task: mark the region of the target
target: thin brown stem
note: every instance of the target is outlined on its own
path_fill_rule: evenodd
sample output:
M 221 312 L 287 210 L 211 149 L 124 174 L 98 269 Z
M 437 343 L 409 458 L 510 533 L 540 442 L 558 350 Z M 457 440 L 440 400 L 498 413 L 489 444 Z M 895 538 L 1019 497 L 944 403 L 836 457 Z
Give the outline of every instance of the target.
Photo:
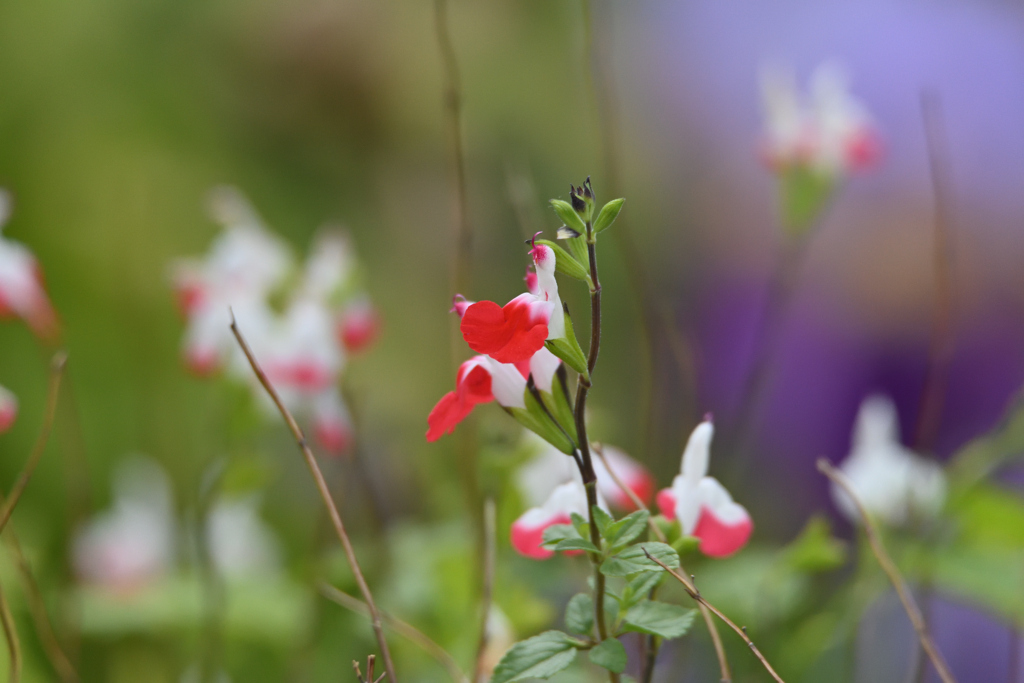
M 20 643 L 13 617 L 11 613 L 8 601 L 2 587 L 0 587 L 0 619 L 9 651 L 9 683 L 20 683 L 22 667 L 22 656 Z
M 703 605 L 711 612 L 725 623 L 740 636 L 777 683 L 785 683 L 746 633 L 746 629 L 737 625 L 701 595 L 692 581 L 676 571 L 672 570 L 663 563 L 649 554 L 645 548 L 644 552 L 648 559 L 656 563 L 683 585 L 684 589 L 693 600 Z
M 483 571 L 481 593 L 481 610 L 479 635 L 472 680 L 477 683 L 481 680 L 484 668 L 486 652 L 490 637 L 488 629 L 492 607 L 496 558 L 496 506 L 493 498 L 489 498 L 485 501 L 483 515 L 484 541 Z
M 76 683 L 80 680 L 74 667 L 64 652 L 57 638 L 51 623 L 41 591 L 35 579 L 30 565 L 22 550 L 19 540 L 11 524 L 5 531 L 6 543 L 13 556 L 22 580 L 24 591 L 35 627 L 36 633 L 51 664 L 63 683 Z
M 387 613 L 381 611 L 381 617 L 386 625 L 396 633 L 419 646 L 445 669 L 454 683 L 470 683 L 454 658 L 436 642 L 410 624 Z M 329 600 L 351 611 L 369 617 L 369 612 L 366 603 L 323 582 L 319 588 L 321 594 Z
M 256 376 L 276 406 L 293 435 L 310 471 L 320 495 L 328 511 L 333 525 L 356 581 L 370 612 L 373 627 L 389 681 L 393 682 L 397 681 L 391 656 L 384 634 L 380 616 L 368 585 L 361 570 L 353 548 L 341 517 L 332 497 L 325 479 L 300 427 L 283 403 L 272 384 L 262 369 L 238 327 L 232 311 L 230 328 Z
M 731 683 L 732 675 L 722 641 L 710 611 L 706 605 L 698 601 L 698 606 L 706 625 L 716 653 L 721 674 L 720 683 Z M 616 484 L 630 499 L 638 510 L 648 508 L 632 489 L 628 487 L 614 471 L 605 457 L 601 444 L 595 443 L 592 447 L 604 465 L 606 470 Z M 661 543 L 667 543 L 667 538 L 658 525 L 649 516 L 648 526 Z M 653 672 L 653 661 L 649 673 L 644 669 L 648 683 Z M 650 653 L 656 656 L 657 648 L 651 647 Z M 679 570 L 684 571 L 681 566 Z
M 0 532 L 5 527 L 39 463 L 49 439 L 52 430 L 58 399 L 61 380 L 67 359 L 67 354 L 59 351 L 52 359 L 47 401 L 42 428 L 30 455 L 5 501 L 0 511 Z
M 844 491 L 854 504 L 862 521 L 865 534 L 874 555 L 893 586 L 917 634 L 922 648 L 927 654 L 943 683 L 955 683 L 955 679 L 932 638 L 920 610 L 899 570 L 886 551 L 874 523 L 860 499 L 855 492 L 844 474 L 831 465 L 826 459 L 822 458 L 817 463 L 818 470 Z

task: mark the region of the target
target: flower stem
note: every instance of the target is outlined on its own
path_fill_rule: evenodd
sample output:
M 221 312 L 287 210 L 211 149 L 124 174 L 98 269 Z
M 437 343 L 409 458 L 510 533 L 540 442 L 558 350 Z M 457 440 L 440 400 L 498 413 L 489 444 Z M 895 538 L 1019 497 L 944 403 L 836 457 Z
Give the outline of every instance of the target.
M 578 381 L 574 413 L 579 440 L 580 460 L 580 468 L 587 495 L 591 542 L 600 549 L 602 545 L 602 539 L 594 518 L 593 510 L 598 504 L 596 484 L 597 480 L 592 460 L 585 419 L 586 402 L 592 383 L 594 370 L 600 349 L 601 329 L 601 285 L 599 280 L 594 236 L 592 222 L 586 221 L 590 273 L 593 286 L 591 290 L 591 339 L 587 368 L 589 378 L 580 376 Z M 600 571 L 600 555 L 590 554 L 594 567 L 594 595 L 595 617 L 599 642 L 609 638 L 604 607 L 605 585 L 605 577 Z M 618 683 L 620 679 L 619 675 L 613 672 L 609 672 L 611 683 Z

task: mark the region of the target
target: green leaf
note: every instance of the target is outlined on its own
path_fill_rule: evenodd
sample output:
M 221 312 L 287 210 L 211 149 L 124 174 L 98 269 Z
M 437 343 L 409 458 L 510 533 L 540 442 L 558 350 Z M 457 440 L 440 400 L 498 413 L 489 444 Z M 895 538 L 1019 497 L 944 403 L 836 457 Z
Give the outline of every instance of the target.
M 642 572 L 629 579 L 626 585 L 622 601 L 623 607 L 627 608 L 648 597 L 650 591 L 658 585 L 664 576 L 664 572 Z
M 578 215 L 569 202 L 563 200 L 551 199 L 550 204 L 558 216 L 567 227 L 571 228 L 582 235 L 586 233 L 586 226 L 581 217 Z
M 829 523 L 823 516 L 817 515 L 809 520 L 801 534 L 789 545 L 784 554 L 785 561 L 797 571 L 812 573 L 829 571 L 841 567 L 847 558 L 846 543 L 833 537 Z
M 540 391 L 541 399 L 553 417 L 565 428 L 569 435 L 574 441 L 578 441 L 575 418 L 567 389 L 567 373 L 564 365 L 560 365 L 556 373 L 551 392 Z
M 599 233 L 612 225 L 621 210 L 625 200 L 624 198 L 618 198 L 610 201 L 604 205 L 593 225 L 594 234 Z
M 604 534 L 610 545 L 618 545 L 632 541 L 646 529 L 650 515 L 647 510 L 639 510 L 609 525 Z
M 546 546 L 550 544 L 556 544 L 568 539 L 578 539 L 582 540 L 574 526 L 566 524 L 559 524 L 547 527 L 543 533 L 543 544 Z
M 577 550 L 589 552 L 600 553 L 599 549 L 591 542 L 582 538 L 578 539 L 571 538 L 560 541 L 554 548 L 556 551 Z
M 537 239 L 536 243 L 550 247 L 555 253 L 556 257 L 556 270 L 563 274 L 586 283 L 591 287 L 593 287 L 592 281 L 587 267 L 582 264 L 561 246 L 556 243 L 546 239 Z
M 572 632 L 587 635 L 591 633 L 594 621 L 594 606 L 593 601 L 590 595 L 586 593 L 580 593 L 572 597 L 566 607 L 565 618 L 566 627 Z
M 545 344 L 550 351 L 583 377 L 589 378 L 587 366 L 587 359 L 576 338 L 571 318 L 565 311 L 565 326 L 566 334 L 565 338 L 547 340 Z
M 657 572 L 663 571 L 662 567 L 645 556 L 645 551 L 670 569 L 679 568 L 679 556 L 670 546 L 657 542 L 647 542 L 631 546 L 616 555 L 605 560 L 601 566 L 600 571 L 607 576 L 628 576 L 635 573 L 652 571 Z
M 591 510 L 592 518 L 596 524 L 599 532 L 603 538 L 607 538 L 607 530 L 615 521 L 611 515 L 598 506 L 593 506 Z
M 696 609 L 687 609 L 677 605 L 648 600 L 639 603 L 628 610 L 624 618 L 627 630 L 639 632 L 671 639 L 680 637 L 688 632 L 694 620 Z
M 589 658 L 591 662 L 599 666 L 615 673 L 622 673 L 626 667 L 627 661 L 627 655 L 624 647 L 618 639 L 614 638 L 608 638 L 600 643 L 589 651 Z
M 581 538 L 590 538 L 590 528 L 588 520 L 578 513 L 572 512 L 574 513 L 570 513 L 570 518 L 573 526 Z
M 575 660 L 578 643 L 563 632 L 551 630 L 517 643 L 508 650 L 495 668 L 490 683 L 508 683 L 533 678 L 546 679 L 568 667 Z

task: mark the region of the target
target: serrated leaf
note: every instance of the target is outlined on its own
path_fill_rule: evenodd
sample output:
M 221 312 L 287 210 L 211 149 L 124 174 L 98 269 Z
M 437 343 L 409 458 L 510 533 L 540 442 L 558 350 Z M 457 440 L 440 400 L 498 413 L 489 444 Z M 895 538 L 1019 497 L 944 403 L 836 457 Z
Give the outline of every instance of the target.
M 627 630 L 640 632 L 668 639 L 678 638 L 687 633 L 693 623 L 696 610 L 692 609 L 687 609 L 677 605 L 649 600 L 645 600 L 630 608 L 623 619 Z
M 583 539 L 578 533 L 574 526 L 566 524 L 558 524 L 547 527 L 543 533 L 543 545 L 556 544 L 568 539 Z
M 615 521 L 611 515 L 598 506 L 593 506 L 591 510 L 592 518 L 596 524 L 599 532 L 603 538 L 607 538 L 607 530 Z
M 646 510 L 638 510 L 620 520 L 616 521 L 608 526 L 605 533 L 605 537 L 608 541 L 610 545 L 618 545 L 632 541 L 646 529 L 650 513 Z
M 624 198 L 618 198 L 610 201 L 603 206 L 598 216 L 593 225 L 593 229 L 595 233 L 599 233 L 612 225 L 621 210 L 625 200 Z
M 645 553 L 645 549 L 652 556 L 670 569 L 675 569 L 679 567 L 679 557 L 675 550 L 663 543 L 655 542 L 645 542 L 628 547 L 616 555 L 607 559 L 602 563 L 600 571 L 607 576 L 628 576 L 635 573 L 652 571 L 657 572 L 663 571 L 662 567 L 648 558 Z
M 590 528 L 588 520 L 578 513 L 570 513 L 571 523 L 581 538 L 590 538 Z
M 562 632 L 551 630 L 517 643 L 510 648 L 496 666 L 492 675 L 491 683 L 510 683 L 531 678 L 546 679 L 568 667 L 576 657 L 578 643 Z
M 627 655 L 624 647 L 618 639 L 614 638 L 608 638 L 600 643 L 589 651 L 589 658 L 591 662 L 599 666 L 615 673 L 622 673 L 626 667 L 627 661 Z
M 558 551 L 574 550 L 599 553 L 600 551 L 594 544 L 587 540 L 581 538 L 579 539 L 571 538 L 560 541 L 554 549 Z
M 586 226 L 580 216 L 578 215 L 569 202 L 563 200 L 551 199 L 550 203 L 552 207 L 565 226 L 574 230 L 578 233 L 583 234 L 586 232 Z
M 635 576 L 628 580 L 624 594 L 623 606 L 627 608 L 648 597 L 651 590 L 657 586 L 664 576 L 664 572 L 643 572 Z
M 565 615 L 565 620 L 566 626 L 571 632 L 587 635 L 591 633 L 593 627 L 594 617 L 594 606 L 593 601 L 590 595 L 586 593 L 580 593 L 573 596 L 567 605 Z
M 561 246 L 556 243 L 546 239 L 537 239 L 535 243 L 547 246 L 554 251 L 556 258 L 556 271 L 568 276 L 586 283 L 591 286 L 592 284 L 588 269 L 573 256 Z

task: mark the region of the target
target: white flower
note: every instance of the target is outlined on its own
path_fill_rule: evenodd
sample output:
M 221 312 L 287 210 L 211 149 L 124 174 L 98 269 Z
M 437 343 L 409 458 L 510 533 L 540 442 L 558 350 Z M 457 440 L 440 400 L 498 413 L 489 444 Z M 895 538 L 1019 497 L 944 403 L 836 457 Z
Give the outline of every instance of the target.
M 939 464 L 921 457 L 900 443 L 897 410 L 889 398 L 875 395 L 865 399 L 860 408 L 852 438 L 852 448 L 848 457 L 840 466 L 857 496 L 870 513 L 889 525 L 898 526 L 917 520 L 933 518 L 941 511 L 946 495 L 946 482 L 944 472 Z M 832 491 L 834 500 L 841 511 L 852 521 L 859 521 L 860 517 L 854 504 L 841 488 L 833 484 Z
M 220 499 L 212 507 L 206 521 L 206 535 L 207 551 L 218 571 L 227 578 L 242 578 L 253 575 L 271 575 L 278 572 L 281 564 L 279 544 L 273 533 L 260 519 L 258 501 L 254 496 L 238 499 Z

